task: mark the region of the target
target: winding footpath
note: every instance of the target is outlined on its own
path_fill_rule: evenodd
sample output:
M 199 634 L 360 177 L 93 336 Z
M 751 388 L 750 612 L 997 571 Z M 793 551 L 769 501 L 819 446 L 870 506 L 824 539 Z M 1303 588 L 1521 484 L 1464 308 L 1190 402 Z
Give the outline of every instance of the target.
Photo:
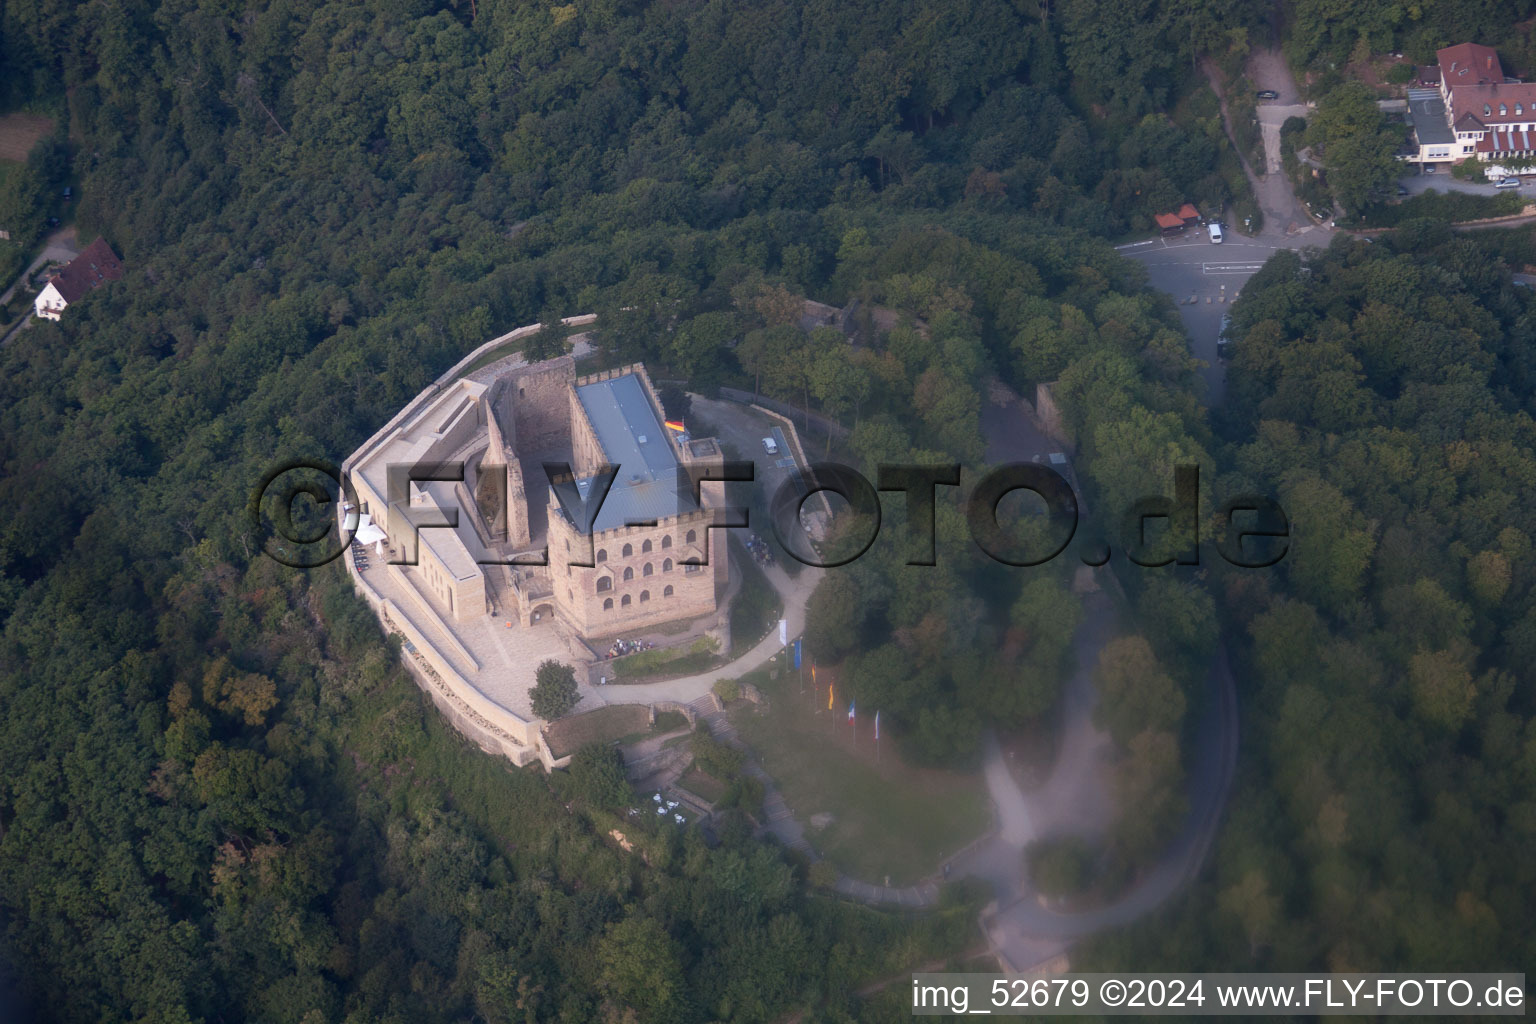
M 1056 758 L 1047 777 L 1027 791 L 1018 784 L 995 737 L 987 736 L 982 769 L 994 810 L 994 829 L 915 886 L 894 889 L 841 875 L 834 887 L 841 895 L 867 903 L 916 909 L 937 904 L 944 867 L 954 879 L 969 875 L 990 883 L 997 900 L 979 923 L 1003 969 L 1021 972 L 1055 957 L 1085 935 L 1131 922 L 1157 907 L 1194 879 L 1214 838 L 1235 769 L 1237 746 L 1236 695 L 1224 649 L 1218 652 L 1208 676 L 1188 765 L 1190 809 L 1180 830 L 1157 861 L 1112 904 L 1068 913 L 1047 907 L 1029 885 L 1023 869 L 1024 850 L 1033 840 L 1065 834 L 1099 835 L 1113 823 L 1114 808 L 1107 778 L 1114 745 L 1091 721 L 1097 698 L 1092 679 L 1098 653 L 1120 627 L 1112 599 L 1099 585 L 1117 586 L 1107 568 L 1088 572 L 1083 619 L 1073 637 L 1076 667 L 1062 694 Z M 1056 448 L 1034 425 L 1026 406 L 1006 391 L 997 393 L 982 417 L 990 462 L 1029 461 Z M 818 857 L 769 775 L 757 762 L 723 711 L 699 708 L 712 735 L 749 754 L 746 771 L 764 785 L 764 820 L 761 831 L 814 860 Z M 721 674 L 740 674 L 763 665 L 783 649 L 774 631 L 726 668 L 657 683 L 624 685 L 618 692 L 627 700 L 693 702 L 704 698 Z M 791 640 L 804 632 L 805 604 L 825 570 L 807 568 L 794 578 L 777 565 L 764 570 L 782 600 Z

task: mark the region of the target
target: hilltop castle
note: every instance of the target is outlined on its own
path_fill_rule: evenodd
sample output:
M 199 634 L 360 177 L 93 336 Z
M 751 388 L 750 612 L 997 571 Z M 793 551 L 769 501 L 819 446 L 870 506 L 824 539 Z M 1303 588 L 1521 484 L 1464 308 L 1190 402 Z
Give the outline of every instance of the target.
M 492 616 L 532 627 L 558 619 L 585 642 L 717 614 L 717 595 L 729 581 L 725 537 L 708 528 L 724 498 L 720 483 L 703 483 L 696 501 L 686 468 L 722 462 L 719 444 L 669 427 L 654 388 L 641 364 L 578 378 L 569 356 L 505 370 L 488 381 L 466 377 L 447 387 L 355 464 L 350 475 L 367 519 L 357 538 L 384 553 L 447 621 L 460 624 Z M 563 508 L 546 476 L 545 464 L 568 465 L 583 502 L 589 497 L 601 466 L 616 467 L 610 489 L 590 523 Z M 464 465 L 463 480 L 408 479 L 436 473 L 423 467 L 455 461 Z M 433 527 L 450 519 L 457 510 L 455 528 Z

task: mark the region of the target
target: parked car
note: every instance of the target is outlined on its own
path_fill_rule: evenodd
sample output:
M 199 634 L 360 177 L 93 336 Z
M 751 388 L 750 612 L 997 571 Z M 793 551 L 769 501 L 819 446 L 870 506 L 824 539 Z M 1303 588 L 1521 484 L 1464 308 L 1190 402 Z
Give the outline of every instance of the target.
M 776 455 L 778 452 L 778 447 L 776 441 L 771 437 L 763 437 L 762 442 L 765 452 L 770 455 Z
M 1396 186 L 1396 195 L 1399 197 L 1405 197 L 1410 194 L 1408 189 L 1401 185 Z
M 1496 183 L 1495 188 L 1500 189 L 1519 188 L 1521 185 L 1521 179 L 1517 177 L 1505 177 Z
M 1433 164 L 1424 164 L 1422 170 L 1422 174 L 1433 174 L 1437 171 Z
M 69 201 L 72 197 L 72 186 L 65 186 L 62 190 L 62 197 L 65 201 Z
M 1274 100 L 1278 99 L 1278 92 L 1274 90 L 1269 90 L 1261 90 L 1256 93 L 1256 98 L 1262 100 Z
M 1214 244 L 1221 244 L 1223 240 L 1222 228 L 1220 223 L 1214 221 L 1209 224 L 1210 241 Z

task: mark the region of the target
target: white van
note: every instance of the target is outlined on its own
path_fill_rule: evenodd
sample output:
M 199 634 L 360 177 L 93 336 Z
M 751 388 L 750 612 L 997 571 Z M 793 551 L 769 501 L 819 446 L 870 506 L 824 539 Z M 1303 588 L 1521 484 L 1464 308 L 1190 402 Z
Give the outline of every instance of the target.
M 1209 230 L 1210 240 L 1212 244 L 1221 244 L 1223 241 L 1223 237 L 1221 225 L 1217 222 L 1212 222 L 1209 226 Z

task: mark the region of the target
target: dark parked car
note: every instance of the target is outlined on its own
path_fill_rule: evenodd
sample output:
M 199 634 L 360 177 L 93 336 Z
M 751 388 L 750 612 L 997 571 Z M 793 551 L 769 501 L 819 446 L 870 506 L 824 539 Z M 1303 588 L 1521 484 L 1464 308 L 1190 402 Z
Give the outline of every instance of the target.
M 1274 100 L 1278 99 L 1278 92 L 1274 90 L 1261 90 L 1256 93 L 1256 98 L 1262 100 Z

